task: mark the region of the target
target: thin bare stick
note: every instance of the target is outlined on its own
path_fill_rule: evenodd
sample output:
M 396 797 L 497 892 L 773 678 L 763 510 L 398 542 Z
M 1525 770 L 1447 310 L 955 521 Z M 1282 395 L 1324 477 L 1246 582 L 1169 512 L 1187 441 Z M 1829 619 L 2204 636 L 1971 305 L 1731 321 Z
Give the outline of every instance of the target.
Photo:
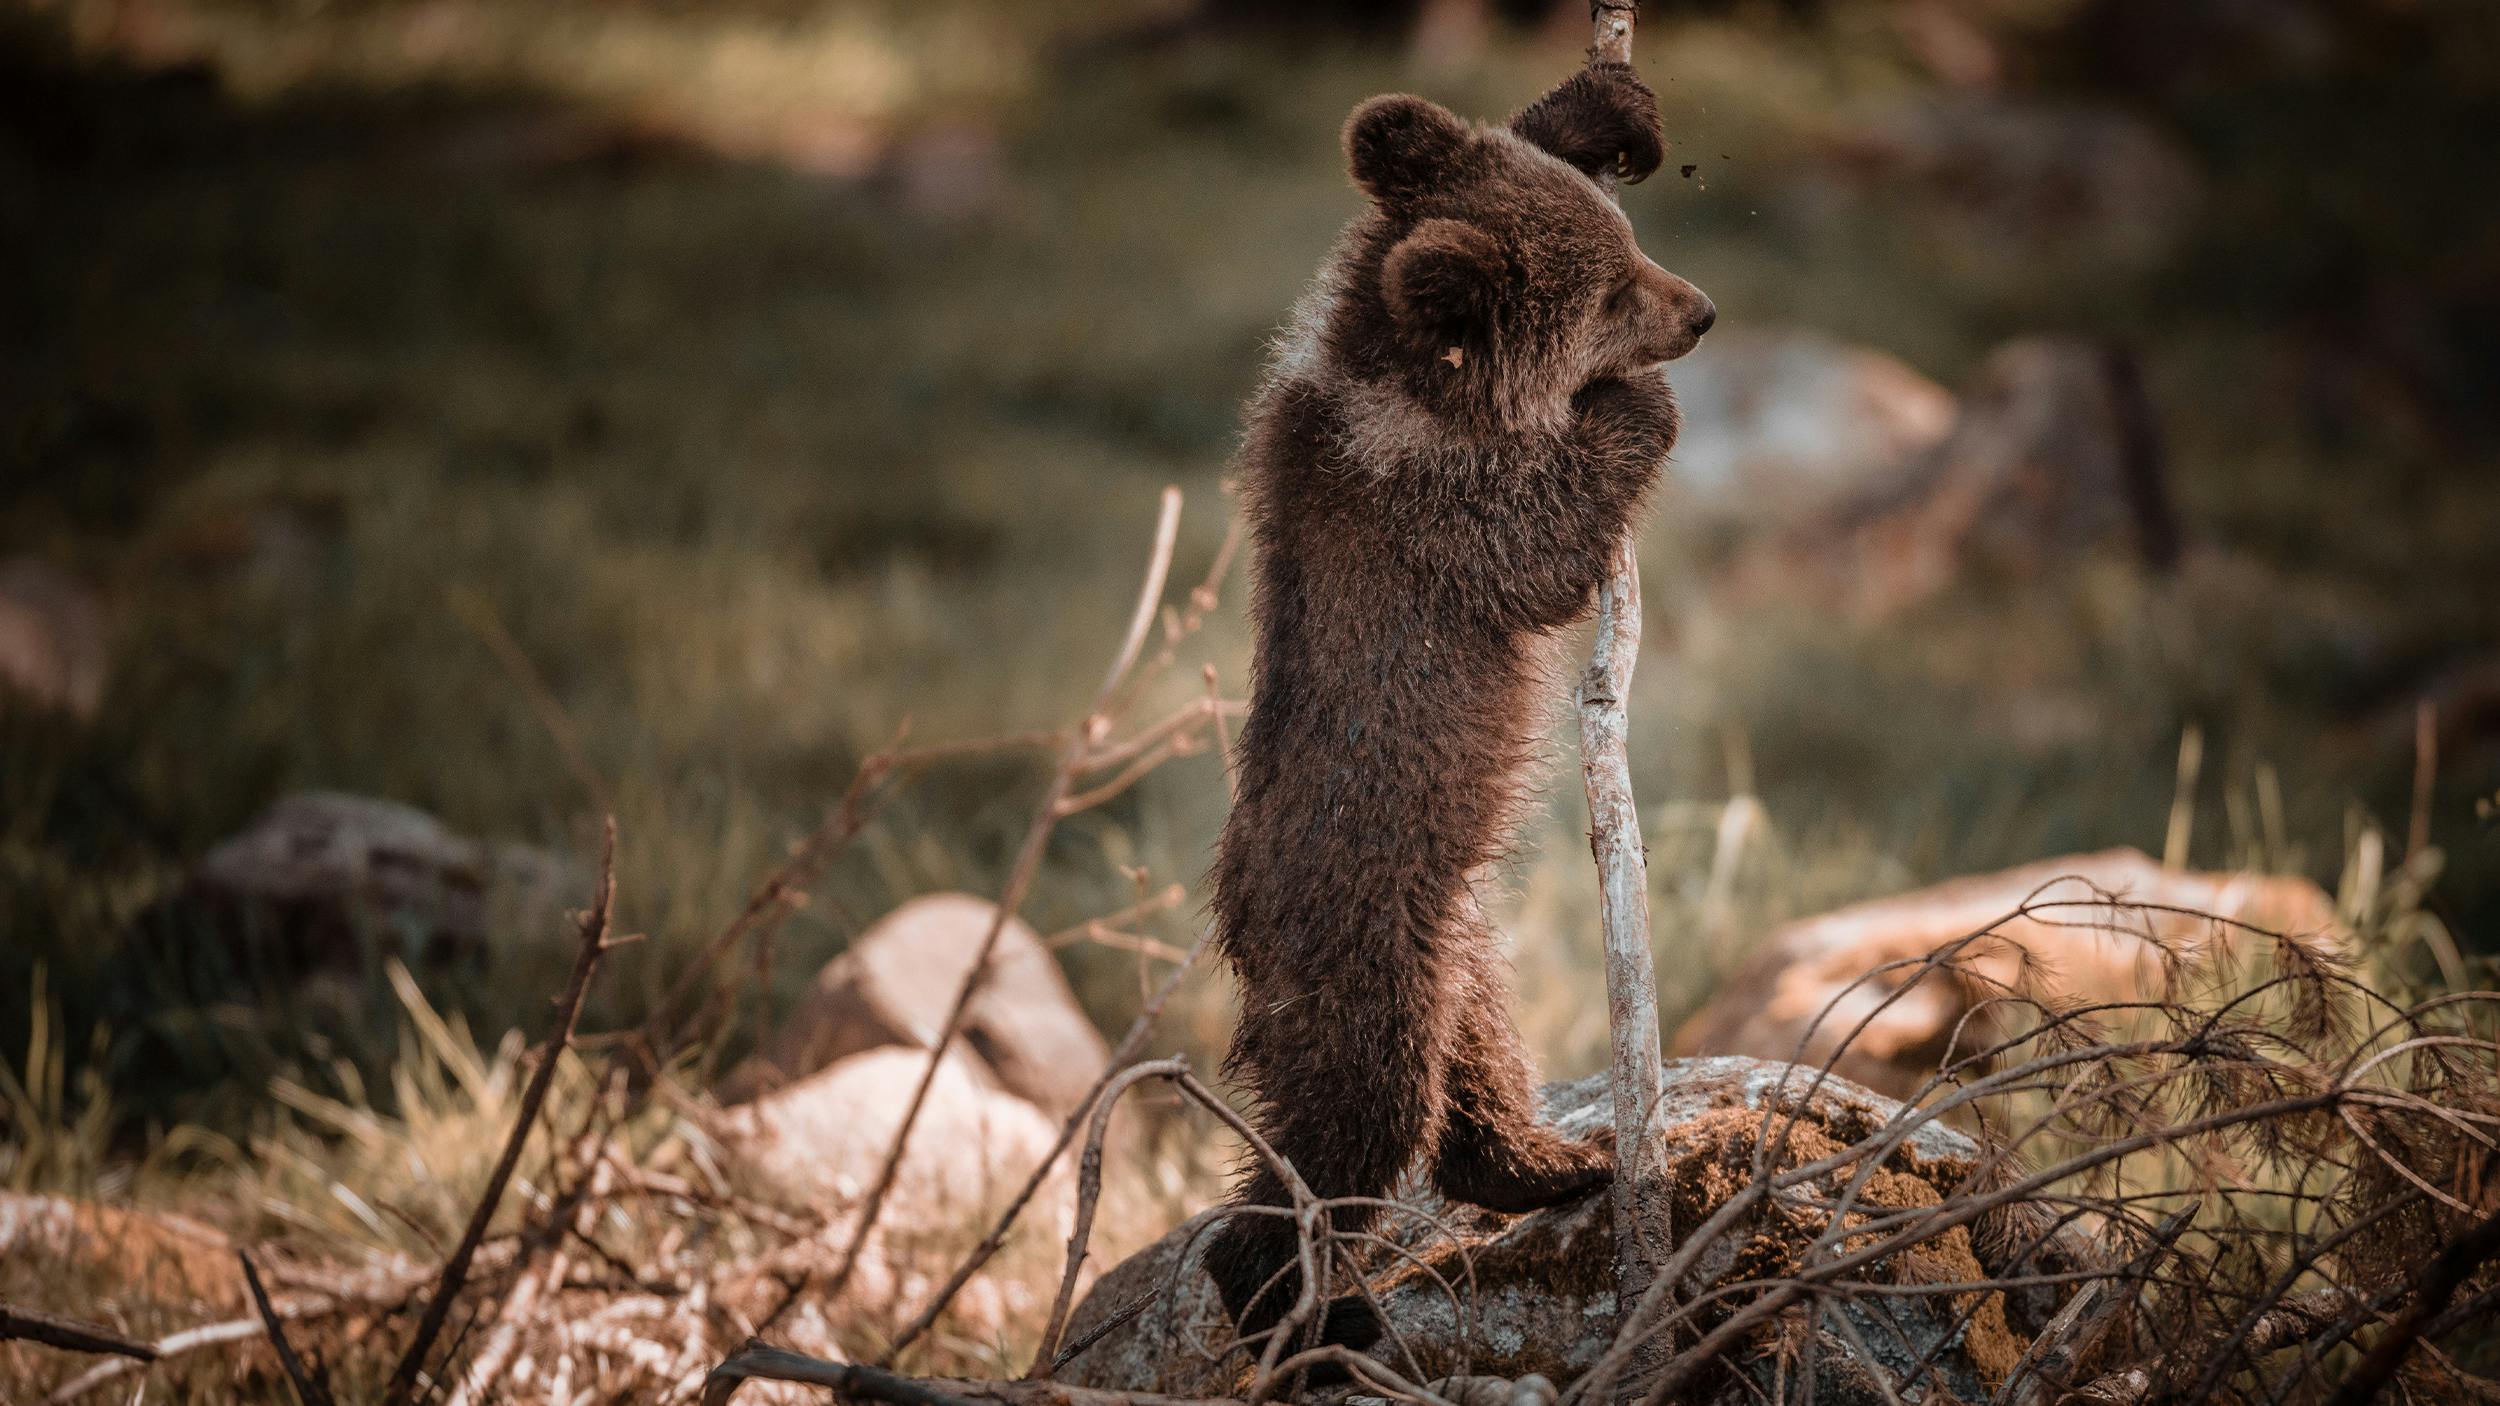
M 1155 1301 L 1155 1292 L 1149 1291 L 1110 1313 L 1094 1326 L 1063 1346 L 1052 1358 L 1047 1375 L 1054 1374 L 1104 1338 L 1124 1327 Z
M 151 1348 L 154 1360 L 176 1357 L 208 1347 L 260 1337 L 267 1331 L 257 1315 L 198 1327 L 160 1339 Z M 118 1358 L 100 1363 L 55 1390 L 45 1398 L 46 1406 L 64 1406 L 85 1396 L 109 1382 L 137 1369 L 142 1364 L 130 1359 Z
M 526 1266 L 495 1312 L 489 1336 L 445 1399 L 445 1406 L 462 1406 L 483 1399 L 510 1365 L 523 1329 L 538 1310 L 542 1300 L 562 1291 L 569 1268 L 567 1246 L 574 1240 L 595 1244 L 590 1237 L 599 1209 L 613 1185 L 614 1172 L 604 1154 L 604 1140 L 585 1134 L 575 1154 L 590 1164 L 580 1193 L 557 1208 L 555 1220 L 545 1234 L 547 1258 Z
M 2115 1319 L 2132 1310 L 2153 1269 L 2187 1228 L 2193 1217 L 2193 1206 L 2166 1219 L 2136 1258 L 2129 1271 L 2109 1278 L 2088 1280 L 2032 1344 L 2009 1376 L 2009 1385 L 2029 1374 L 2012 1400 L 2015 1406 L 2035 1406 L 2068 1388 L 2076 1363 L 2094 1348 Z
M 984 980 L 1005 925 L 1020 909 L 1085 755 L 1108 734 L 1112 718 L 1106 713 L 1142 649 L 1167 581 L 1176 539 L 1181 498 L 1178 488 L 1166 487 L 1146 575 L 1124 639 L 1085 719 L 1069 736 L 1020 847 L 979 949 L 966 971 L 945 1021 L 931 1041 L 928 1059 L 875 1178 L 863 1200 L 825 1295 L 837 1299 L 848 1287 L 898 1174 L 903 1154 L 939 1070 Z M 757 1328 L 767 1330 L 806 1292 L 814 1277 L 812 1270 L 801 1276 Z
M 462 1236 L 443 1268 L 433 1295 L 420 1317 L 417 1331 L 392 1374 L 382 1399 L 393 1406 L 403 1406 L 411 1400 L 417 1379 L 467 1277 L 475 1255 L 542 1110 L 595 970 L 607 949 L 615 885 L 614 868 L 616 825 L 611 815 L 604 827 L 600 881 L 591 908 L 579 917 L 580 942 L 567 986 L 559 1000 L 555 1027 L 523 1093 L 517 1118 Z
M 1011 1228 L 1073 1140 L 1086 1115 L 1125 1068 L 1136 1058 L 1164 1007 L 1205 951 L 1206 939 L 1203 933 L 1141 1010 L 1107 1062 L 1104 1071 L 1064 1123 L 1056 1140 L 985 1238 L 958 1267 L 924 1310 L 904 1329 L 880 1357 L 877 1365 L 888 1366 L 930 1327 L 962 1288 L 1003 1246 Z
M 389 1315 L 403 1311 L 414 1292 L 436 1276 L 430 1272 L 316 1276 L 326 1282 L 317 1289 L 276 1300 L 273 1310 L 280 1321 L 300 1322 L 355 1308 L 377 1307 Z M 168 1335 L 147 1346 L 148 1359 L 117 1357 L 101 1362 L 43 1398 L 47 1406 L 65 1406 L 109 1382 L 140 1369 L 147 1361 L 175 1358 L 210 1347 L 245 1341 L 265 1335 L 265 1322 L 255 1315 L 203 1325 Z M 494 1237 L 480 1250 L 480 1263 L 491 1269 L 504 1264 L 510 1237 Z
M 1191 731 L 1212 716 L 1219 724 L 1224 715 L 1241 716 L 1247 713 L 1247 701 L 1223 699 L 1211 692 L 1180 707 L 1159 721 L 1120 741 L 1103 745 L 1087 756 L 1084 766 L 1088 772 L 1100 771 L 1132 760 L 1176 733 Z
M 272 1306 L 257 1270 L 247 1253 L 237 1250 L 237 1257 L 256 1311 L 284 1371 L 304 1406 L 332 1406 L 332 1398 L 326 1388 L 308 1373 L 288 1338 L 281 1320 Z
M 1044 947 L 1056 949 L 1090 938 L 1096 928 L 1122 929 L 1137 921 L 1178 907 L 1187 898 L 1184 885 L 1174 883 L 1128 907 L 1086 921 L 1052 934 L 1044 939 Z
M 1242 1138 L 1262 1164 L 1285 1186 L 1297 1232 L 1297 1258 L 1302 1280 L 1299 1296 L 1270 1330 L 1255 1369 L 1248 1400 L 1254 1406 L 1267 1400 L 1276 1386 L 1290 1376 L 1282 1364 L 1289 1358 L 1288 1347 L 1318 1310 L 1323 1292 L 1322 1219 L 1326 1209 L 1291 1163 L 1238 1112 L 1187 1070 L 1169 1077 L 1174 1086 Z M 1265 1207 L 1243 1207 L 1236 1210 L 1270 1210 Z
M 1120 651 L 1107 674 L 1089 711 L 1089 722 L 1102 719 L 1135 664 L 1164 592 L 1177 539 L 1181 494 L 1175 486 L 1163 490 L 1148 571 Z M 1087 738 L 1089 746 L 1100 739 Z
M 105 1326 L 42 1311 L 19 1308 L 0 1301 L 0 1341 L 25 1340 L 64 1350 L 86 1353 L 116 1354 L 143 1362 L 153 1361 L 158 1354 L 155 1348 L 123 1338 Z
M 1173 1077 L 1187 1073 L 1187 1064 L 1176 1058 L 1133 1065 L 1121 1071 L 1094 1098 L 1090 1133 L 1082 1158 L 1076 1212 L 1068 1242 L 1063 1275 L 1026 1379 L 1047 1377 L 1066 1321 L 1090 1238 L 1101 1185 L 1103 1143 L 1118 1099 L 1138 1083 L 1148 1078 Z
M 1179 961 L 1186 955 L 1184 951 L 1156 939 L 1110 927 L 1098 920 L 1083 925 L 1075 930 L 1075 938 L 1108 949 L 1133 952 L 1148 958 L 1169 962 Z
M 1057 816 L 1064 818 L 1101 805 L 1123 793 L 1167 761 L 1197 752 L 1203 746 L 1193 728 L 1173 734 L 1141 754 L 1116 776 L 1084 792 L 1063 797 L 1057 805 Z

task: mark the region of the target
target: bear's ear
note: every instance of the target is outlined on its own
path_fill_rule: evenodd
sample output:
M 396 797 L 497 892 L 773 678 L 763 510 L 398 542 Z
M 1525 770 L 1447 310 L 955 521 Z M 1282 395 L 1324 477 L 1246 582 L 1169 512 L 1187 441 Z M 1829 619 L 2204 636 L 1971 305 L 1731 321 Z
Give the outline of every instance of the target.
M 1400 324 L 1434 342 L 1458 342 L 1484 327 L 1493 314 L 1509 279 L 1509 262 L 1496 238 L 1477 225 L 1454 219 L 1425 219 L 1391 249 L 1383 263 L 1382 292 L 1389 309 Z
M 1404 94 L 1373 98 L 1356 107 L 1345 126 L 1344 137 L 1352 177 L 1374 200 L 1389 203 L 1423 194 L 1442 184 L 1469 139 L 1465 125 L 1449 111 L 1424 99 Z
M 1631 183 L 1644 179 L 1660 167 L 1666 148 L 1656 97 L 1627 63 L 1608 62 L 1589 65 L 1516 115 L 1510 123 L 1512 132 L 1596 179 L 1611 174 Z

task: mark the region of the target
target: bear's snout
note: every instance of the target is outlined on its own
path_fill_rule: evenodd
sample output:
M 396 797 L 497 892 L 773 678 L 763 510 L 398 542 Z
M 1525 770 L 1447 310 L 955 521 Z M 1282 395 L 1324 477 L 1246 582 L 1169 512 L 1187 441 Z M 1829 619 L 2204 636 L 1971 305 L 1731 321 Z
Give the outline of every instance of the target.
M 1674 360 L 1690 352 L 1715 323 L 1716 311 L 1712 300 L 1693 284 L 1645 259 L 1639 278 L 1645 296 L 1642 301 L 1646 315 L 1640 333 L 1643 349 L 1656 361 Z

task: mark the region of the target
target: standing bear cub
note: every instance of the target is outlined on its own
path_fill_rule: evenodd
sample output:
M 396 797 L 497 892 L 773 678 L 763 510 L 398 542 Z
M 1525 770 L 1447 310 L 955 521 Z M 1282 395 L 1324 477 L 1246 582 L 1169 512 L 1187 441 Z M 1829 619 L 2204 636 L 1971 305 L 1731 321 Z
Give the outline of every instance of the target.
M 1656 100 L 1626 64 L 1587 67 L 1501 127 L 1475 126 L 1411 95 L 1368 100 L 1344 128 L 1352 175 L 1372 203 L 1346 230 L 1301 306 L 1250 409 L 1240 468 L 1256 546 L 1254 691 L 1236 753 L 1237 793 L 1212 873 L 1218 942 L 1238 976 L 1243 1004 L 1229 1065 L 1255 1095 L 1255 1124 L 1321 1198 L 1384 1198 L 1419 1163 L 1450 1199 L 1521 1213 L 1601 1186 L 1613 1172 L 1608 1147 L 1566 1140 L 1537 1122 L 1534 1076 L 1509 1013 L 1509 979 L 1478 894 L 1522 812 L 1554 691 L 1553 634 L 1582 615 L 1661 471 L 1679 422 L 1659 365 L 1691 350 L 1716 316 L 1706 296 L 1646 258 L 1599 179 L 1650 175 L 1664 153 Z M 1301 1294 L 1292 1220 L 1272 1211 L 1228 1215 L 1208 1247 L 1207 1265 L 1242 1335 L 1268 1330 Z M 1369 1308 L 1348 1298 L 1327 1313 L 1327 1340 L 1362 1347 L 1379 1335 Z M 1235 1191 L 1235 1206 L 1281 1208 L 1290 1202 L 1273 1172 L 1255 1165 Z M 1361 1230 L 1374 1212 L 1358 1204 L 1333 1213 L 1339 1231 Z

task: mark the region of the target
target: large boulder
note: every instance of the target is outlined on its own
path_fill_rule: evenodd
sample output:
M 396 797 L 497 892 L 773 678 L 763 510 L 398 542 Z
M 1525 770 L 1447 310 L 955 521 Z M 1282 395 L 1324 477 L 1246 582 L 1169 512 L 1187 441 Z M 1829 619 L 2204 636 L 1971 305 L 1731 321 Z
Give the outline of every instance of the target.
M 0 706 L 12 694 L 40 708 L 82 719 L 92 718 L 101 705 L 108 661 L 104 611 L 99 599 L 83 585 L 51 565 L 22 556 L 0 563 Z
M 475 952 L 503 925 L 534 932 L 555 931 L 565 909 L 586 903 L 590 884 L 557 855 L 524 846 L 487 843 L 457 834 L 429 814 L 401 803 L 340 793 L 309 792 L 286 797 L 203 857 L 168 911 L 157 915 L 152 924 L 171 936 L 217 931 L 287 966 L 314 968 L 347 965 L 369 948 L 392 952 L 414 961 Z
M 809 993 L 766 1041 L 756 1057 L 731 1072 L 714 1092 L 724 1103 L 739 1103 L 864 1051 L 893 1046 L 926 1049 L 942 1026 L 998 912 L 995 904 L 970 895 L 950 893 L 916 897 L 880 919 L 820 971 Z M 962 1038 L 1000 1086 L 1056 1117 L 1066 1118 L 1082 1104 L 1108 1060 L 1108 1046 L 1076 1001 L 1055 959 L 1029 926 L 1011 917 L 1001 930 L 985 977 L 966 1012 Z
M 2046 860 L 1837 910 L 1776 928 L 1671 1042 L 1676 1054 L 1740 1055 L 1823 1064 L 1874 1089 L 1905 1097 L 1936 1072 L 1949 1047 L 1967 1055 L 2004 1033 L 2004 1020 L 2020 1018 L 1989 998 L 2017 983 L 2045 998 L 2096 1003 L 2132 1001 L 2156 991 L 2165 970 L 2207 971 L 2256 942 L 2240 924 L 2342 946 L 2347 939 L 2329 895 L 2305 878 L 2169 870 L 2132 848 Z M 1922 969 L 1908 966 L 1860 982 L 1877 969 L 1984 931 L 1992 934 L 1963 953 L 1968 975 L 1929 974 L 1887 1006 L 1886 1001 Z
M 1396 1199 L 1412 1213 L 1386 1216 L 1380 1232 L 1408 1256 L 1378 1255 L 1369 1282 L 1414 1360 L 1397 1364 L 1413 1381 L 1484 1373 L 1512 1380 L 1536 1373 L 1565 1386 L 1587 1371 L 1609 1344 L 1614 1315 L 1612 1199 L 1604 1192 L 1518 1218 L 1447 1204 L 1425 1188 L 1406 1186 Z M 1197 1397 L 1236 1394 L 1247 1381 L 1248 1354 L 1224 1350 L 1233 1333 L 1199 1258 L 1218 1212 L 1194 1218 L 1100 1278 L 1067 1327 L 1069 1344 L 1103 1334 L 1057 1374 L 1072 1385 Z M 1976 1294 L 1841 1299 L 1812 1330 L 1826 1354 L 1814 1401 L 1855 1405 L 1889 1398 L 1987 1400 L 2013 1366 L 2055 1299 Z M 1812 1073 L 1791 1066 L 1740 1059 L 1670 1060 L 1652 1127 L 1673 1230 L 1688 1233 L 1753 1179 L 1751 1162 L 1766 1106 L 1794 1107 Z M 1989 1259 L 2033 1238 L 1983 1219 L 1869 1266 L 1870 1280 L 1954 1283 L 2077 1263 L 2084 1251 L 2065 1238 L 2018 1266 Z M 1879 1210 L 1935 1204 L 1972 1170 L 1980 1149 L 1963 1135 L 1932 1123 L 1916 1130 L 1861 1193 Z M 1848 1083 L 1828 1080 L 1789 1130 L 1779 1165 L 1792 1168 L 1851 1145 L 1899 1111 L 1899 1106 Z M 1770 1228 L 1730 1238 L 1731 1253 L 1703 1256 L 1712 1284 L 1777 1277 L 1813 1230 L 1776 1216 Z M 1547 1088 L 1544 1116 L 1569 1136 L 1613 1127 L 1612 1100 L 1603 1075 Z M 1775 1318 L 1724 1359 L 1765 1372 L 1800 1330 L 1793 1319 Z M 1731 1375 L 1707 1385 L 1712 1400 L 1746 1400 L 1754 1390 Z M 1464 1284 L 1474 1284 L 1465 1314 L 1434 1278 Z
M 1676 369 L 1675 390 L 1685 423 L 1673 454 L 1677 521 L 1747 532 L 1774 530 L 1809 521 L 1866 491 L 1869 482 L 1941 441 L 1953 426 L 1957 404 L 1952 393 L 1891 355 L 1802 330 L 1737 330 L 1715 334 Z
M 858 1205 L 878 1175 L 929 1061 L 925 1051 L 890 1046 L 848 1056 L 820 1072 L 720 1114 L 714 1132 L 758 1184 L 776 1198 L 839 1215 Z M 883 1215 L 886 1224 L 909 1226 L 961 1226 L 1002 1209 L 1055 1143 L 1060 1125 L 1025 1100 L 996 1086 L 978 1061 L 952 1050 L 942 1059 L 903 1151 Z
M 2123 351 L 2078 338 L 2036 337 L 2012 341 L 1994 351 L 1962 396 L 1959 418 L 1941 441 L 1861 484 L 1849 497 L 1739 559 L 1729 578 L 1739 595 L 1806 595 L 1870 619 L 1890 615 L 1970 578 L 2017 582 L 2041 578 L 2092 555 L 2114 555 L 2165 568 L 2180 549 L 2164 480 L 2162 440 L 2134 360 Z

